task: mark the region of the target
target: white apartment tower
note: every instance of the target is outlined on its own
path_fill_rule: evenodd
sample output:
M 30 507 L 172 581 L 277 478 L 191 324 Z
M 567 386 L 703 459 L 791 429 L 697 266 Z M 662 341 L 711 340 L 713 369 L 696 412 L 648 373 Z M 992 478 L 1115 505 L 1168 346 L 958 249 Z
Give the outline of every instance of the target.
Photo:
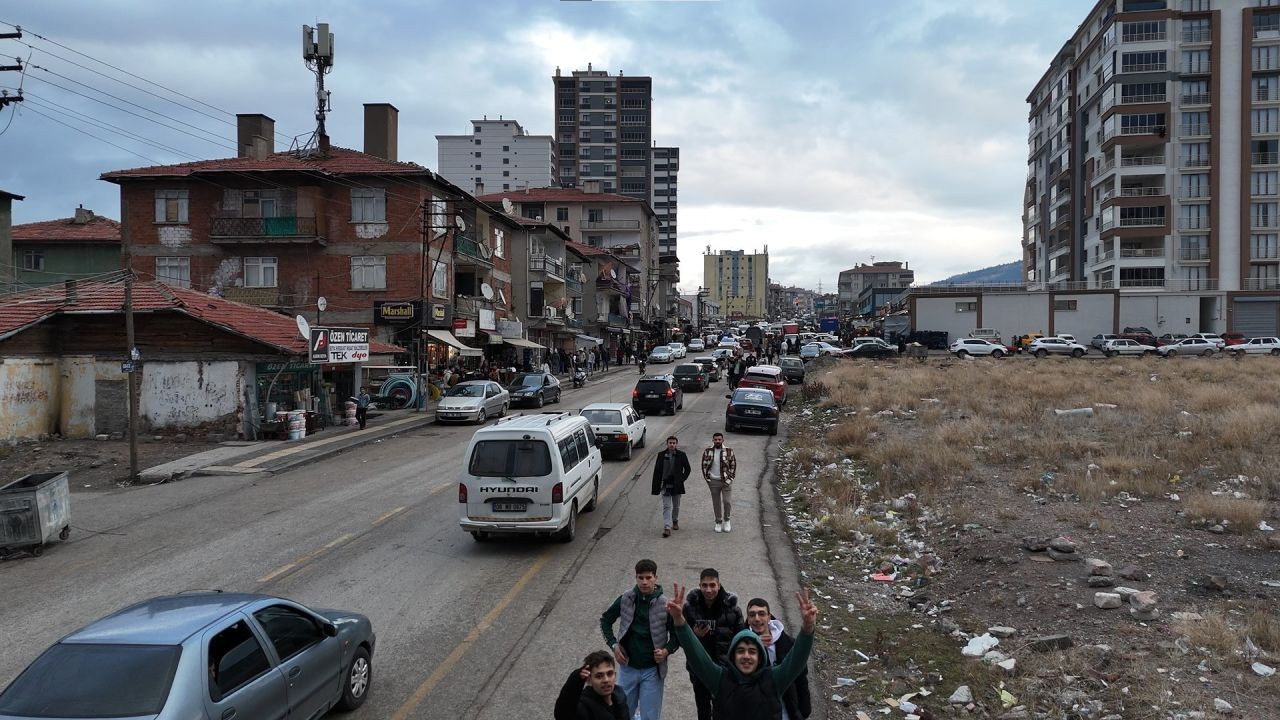
M 1052 290 L 1117 289 L 1123 293 L 1176 293 L 1199 296 L 1201 310 L 1239 332 L 1275 334 L 1280 327 L 1280 152 L 1280 4 L 1274 0 L 1100 0 L 1054 59 L 1029 96 L 1028 174 L 1024 195 L 1023 265 L 1031 287 Z
M 679 147 L 653 147 L 652 152 L 652 169 L 653 187 L 651 204 L 657 215 L 659 224 L 659 247 L 661 256 L 677 256 L 677 179 L 679 168 Z
M 516 120 L 506 119 L 490 120 L 486 118 L 471 122 L 471 132 L 465 135 L 437 135 L 439 173 L 460 188 L 480 194 L 487 192 L 547 187 L 554 184 L 555 153 L 553 139 L 551 135 L 530 135 Z

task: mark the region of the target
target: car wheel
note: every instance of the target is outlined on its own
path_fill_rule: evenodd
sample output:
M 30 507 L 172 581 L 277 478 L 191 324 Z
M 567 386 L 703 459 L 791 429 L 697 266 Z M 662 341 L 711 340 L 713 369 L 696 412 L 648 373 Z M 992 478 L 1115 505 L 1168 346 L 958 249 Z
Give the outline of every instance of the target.
M 1116 351 L 1115 351 L 1108 350 L 1104 351 L 1104 356 L 1108 358 L 1112 358 L 1113 357 L 1117 354 Z
M 642 433 L 640 440 L 635 447 L 639 448 L 644 448 L 647 436 L 647 428 Z
M 621 458 L 625 461 L 629 461 L 632 459 L 633 451 L 633 444 L 629 441 L 625 450 L 621 455 Z
M 1079 358 L 1084 355 L 1084 351 L 1078 348 L 1071 351 L 1071 356 L 1074 358 Z
M 486 410 L 482 408 L 479 413 L 477 419 L 477 424 L 484 424 L 487 420 L 487 414 Z
M 731 422 L 726 421 L 725 426 L 725 431 L 730 433 L 735 432 L 736 428 Z
M 1166 353 L 1166 357 L 1173 357 L 1177 355 L 1177 350 L 1170 350 Z
M 543 394 L 539 393 L 536 400 L 536 408 L 542 408 L 545 403 L 545 398 Z
M 1280 356 L 1280 349 L 1272 349 L 1269 353 L 1273 356 Z
M 1038 349 L 1034 354 L 1036 358 L 1042 359 L 1048 355 L 1047 351 L 1043 349 Z
M 991 354 L 993 358 L 999 359 L 1003 357 L 1005 353 L 1000 350 L 994 350 Z
M 599 482 L 598 477 L 593 480 L 593 493 L 591 499 L 583 508 L 583 512 L 591 512 L 595 510 L 598 504 L 599 492 L 599 488 L 598 486 Z
M 967 350 L 961 349 L 955 353 L 957 357 L 962 359 L 969 354 Z
M 339 706 L 343 711 L 352 711 L 360 707 L 368 696 L 372 680 L 372 667 L 369 652 L 364 646 L 357 648 L 352 658 L 350 667 L 347 673 Z
M 571 506 L 569 510 L 569 517 L 568 522 L 565 527 L 556 533 L 555 537 L 559 542 L 566 543 L 572 542 L 576 535 L 576 528 L 577 506 L 576 501 Z
M 1214 351 L 1210 349 L 1206 349 L 1200 354 L 1204 357 L 1209 357 L 1213 355 Z
M 769 428 L 769 435 L 776 436 L 778 431 L 778 426 L 776 422 Z

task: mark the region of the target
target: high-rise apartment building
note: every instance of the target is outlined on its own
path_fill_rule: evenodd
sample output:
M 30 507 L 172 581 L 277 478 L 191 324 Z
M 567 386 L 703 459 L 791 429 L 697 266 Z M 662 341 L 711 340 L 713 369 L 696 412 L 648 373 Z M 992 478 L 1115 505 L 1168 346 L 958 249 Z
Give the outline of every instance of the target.
M 838 278 L 838 294 L 841 313 L 847 315 L 861 314 L 860 299 L 866 289 L 906 289 L 914 283 L 914 271 L 910 270 L 907 263 L 899 261 L 874 261 L 870 264 L 860 263 L 854 267 L 840 272 Z
M 677 256 L 677 179 L 679 168 L 679 147 L 653 147 L 652 152 L 652 175 L 653 187 L 651 203 L 659 219 L 659 240 L 660 254 L 664 256 Z
M 563 187 L 581 187 L 584 181 L 599 180 L 604 193 L 618 193 L 650 202 L 652 187 L 651 151 L 652 143 L 652 79 L 640 76 L 609 75 L 607 71 L 595 71 L 589 63 L 587 71 L 574 70 L 570 76 L 562 76 L 558 67 L 554 76 L 555 130 L 557 157 L 556 182 Z
M 439 173 L 458 187 L 477 193 L 547 187 L 555 184 L 555 146 L 551 135 L 530 135 L 516 120 L 504 119 L 500 116 L 498 120 L 471 121 L 471 133 L 464 135 L 437 135 Z
M 1118 289 L 1123 292 L 1175 292 L 1200 296 L 1201 312 L 1242 330 L 1249 315 L 1266 314 L 1273 333 L 1280 304 L 1248 292 L 1280 289 L 1280 7 L 1270 0 L 1101 0 L 1059 52 L 1030 95 L 1028 173 L 1024 196 L 1024 268 L 1032 289 Z
M 762 319 L 767 318 L 769 278 L 767 247 L 763 253 L 748 254 L 741 250 L 735 251 L 729 250 L 704 254 L 704 287 L 708 290 L 710 299 L 719 304 L 722 317 L 735 320 L 744 319 Z

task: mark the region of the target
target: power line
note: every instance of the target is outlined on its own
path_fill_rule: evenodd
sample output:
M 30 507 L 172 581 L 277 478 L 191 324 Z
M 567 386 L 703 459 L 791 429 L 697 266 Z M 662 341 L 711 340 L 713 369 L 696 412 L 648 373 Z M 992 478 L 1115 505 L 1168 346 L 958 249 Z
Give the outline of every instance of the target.
M 161 162 L 136 152 L 74 126 L 50 115 L 45 114 L 34 108 L 26 108 L 39 115 L 106 144 L 141 158 L 155 165 L 161 165 Z
M 57 112 L 74 116 L 78 121 L 91 124 L 98 128 L 112 131 L 156 148 L 174 153 L 181 156 L 196 157 L 177 149 L 160 143 L 114 125 L 105 122 L 45 99 L 41 96 L 28 95 L 28 102 L 34 100 L 37 107 L 44 107 L 51 112 Z

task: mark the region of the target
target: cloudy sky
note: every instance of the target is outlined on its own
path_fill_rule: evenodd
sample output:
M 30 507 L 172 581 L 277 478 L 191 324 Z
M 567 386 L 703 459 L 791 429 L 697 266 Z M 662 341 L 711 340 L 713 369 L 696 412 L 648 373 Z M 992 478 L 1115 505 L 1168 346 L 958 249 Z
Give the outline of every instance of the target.
M 1019 257 L 1021 187 L 1026 173 L 1026 94 L 1091 6 L 1093 0 L 740 0 L 682 1 L 436 0 L 205 2 L 43 0 L 3 4 L 0 19 L 48 39 L 0 40 L 0 56 L 29 56 L 32 65 L 22 82 L 30 103 L 0 112 L 0 188 L 28 197 L 15 205 L 15 223 L 69 216 L 77 203 L 116 218 L 119 195 L 97 175 L 111 169 L 233 155 L 235 112 L 263 112 L 288 136 L 312 129 L 312 77 L 300 60 L 300 25 L 328 22 L 336 36 L 336 65 L 328 80 L 333 106 L 328 128 L 335 145 L 361 147 L 362 103 L 389 101 L 400 109 L 400 157 L 437 169 L 435 135 L 465 133 L 469 119 L 502 114 L 540 135 L 553 132 L 552 73 L 593 67 L 654 77 L 654 139 L 681 148 L 679 240 L 685 287 L 697 287 L 704 249 L 769 249 L 775 281 L 832 290 L 838 269 L 873 259 L 906 259 L 924 282 Z M 0 73 L 0 87 L 17 87 L 18 73 Z M 129 112 L 120 112 L 75 93 L 99 98 Z M 146 81 L 183 93 L 184 100 Z

